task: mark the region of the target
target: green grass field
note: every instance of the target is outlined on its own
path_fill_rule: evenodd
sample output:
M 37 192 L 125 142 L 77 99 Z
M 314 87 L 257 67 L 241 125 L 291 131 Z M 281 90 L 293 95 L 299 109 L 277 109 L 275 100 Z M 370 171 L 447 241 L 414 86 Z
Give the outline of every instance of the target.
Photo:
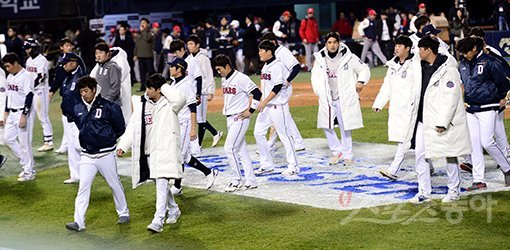
M 338 249 L 369 248 L 373 249 L 440 248 L 457 249 L 472 248 L 505 249 L 510 243 L 510 191 L 463 197 L 467 205 L 441 205 L 439 201 L 427 206 L 415 206 L 404 204 L 349 211 L 336 211 L 252 198 L 191 188 L 187 188 L 184 196 L 176 197 L 183 214 L 177 224 L 165 227 L 161 234 L 151 234 L 145 229 L 153 217 L 155 201 L 154 185 L 145 185 L 135 190 L 130 189 L 130 179 L 122 177 L 132 218 L 131 224 L 120 226 L 116 224 L 117 217 L 111 193 L 102 177 L 98 176 L 93 186 L 90 204 L 87 214 L 87 230 L 82 233 L 68 232 L 64 227 L 65 223 L 72 221 L 77 186 L 62 183 L 68 176 L 67 162 L 65 157 L 50 153 L 36 153 L 36 166 L 39 170 L 36 181 L 17 184 L 15 175 L 19 172 L 19 167 L 6 147 L 0 146 L 0 151 L 10 157 L 9 163 L 0 170 L 0 248 L 33 249 L 165 249 L 173 248 L 190 249 Z M 368 109 L 363 109 L 365 128 L 353 132 L 354 141 L 387 143 L 387 111 L 377 114 Z M 304 138 L 324 138 L 323 132 L 316 128 L 316 107 L 291 108 L 294 118 Z M 62 131 L 58 104 L 56 99 L 51 106 L 51 118 L 55 133 L 56 145 L 60 144 Z M 211 113 L 207 119 L 219 129 L 225 130 L 225 120 L 220 113 Z M 38 147 L 42 141 L 40 126 L 37 122 L 33 147 Z M 254 143 L 253 131 L 254 118 L 247 136 L 248 143 Z M 373 72 L 373 77 L 382 77 L 385 71 L 377 67 Z M 210 145 L 212 137 L 208 134 L 203 145 Z M 310 74 L 302 73 L 298 77 L 305 81 Z M 484 206 L 486 200 L 492 200 L 495 204 Z

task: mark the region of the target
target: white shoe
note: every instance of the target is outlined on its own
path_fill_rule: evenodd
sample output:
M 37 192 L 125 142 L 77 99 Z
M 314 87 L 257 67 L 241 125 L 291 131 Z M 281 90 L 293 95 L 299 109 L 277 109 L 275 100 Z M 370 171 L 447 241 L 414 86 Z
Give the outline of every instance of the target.
M 148 230 L 156 233 L 159 233 L 163 231 L 163 226 L 162 224 L 152 223 L 147 226 L 147 228 Z
M 49 143 L 44 143 L 44 145 L 38 148 L 37 151 L 40 152 L 45 152 L 50 151 L 54 149 L 54 145 Z
M 288 169 L 284 170 L 281 174 L 282 175 L 288 177 L 297 175 L 299 173 L 295 170 Z
M 380 170 L 379 173 L 383 176 L 393 181 L 395 181 L 399 178 L 397 176 L 390 173 L 389 171 L 385 170 Z
M 275 170 L 273 169 L 266 169 L 261 167 L 261 168 L 254 170 L 254 174 L 256 175 L 260 175 L 273 172 Z
M 352 159 L 344 159 L 343 161 L 343 165 L 345 166 L 349 166 L 354 165 L 354 160 Z
M 59 154 L 66 154 L 67 152 L 67 148 L 63 148 L 61 147 L 53 151 L 56 153 Z
M 332 155 L 334 156 L 330 157 L 329 161 L 329 165 L 335 165 L 341 160 L 343 160 L 343 156 L 342 153 L 338 153 L 340 154 Z
M 218 130 L 218 133 L 214 136 L 213 137 L 212 147 L 215 147 L 218 143 L 222 137 L 223 133 L 222 131 Z
M 227 192 L 234 192 L 238 189 L 242 187 L 241 186 L 239 183 L 234 183 L 233 182 L 229 183 L 225 188 L 224 191 Z
M 213 185 L 216 178 L 218 174 L 218 170 L 216 169 L 212 169 L 211 173 L 205 177 L 207 177 L 207 184 L 206 189 L 210 189 Z
M 418 193 L 412 198 L 408 201 L 414 204 L 420 204 L 427 203 L 431 201 L 430 197 L 425 196 Z
M 19 182 L 23 182 L 30 181 L 35 179 L 35 175 L 31 174 L 24 174 L 23 176 L 18 178 L 17 181 Z
M 176 187 L 172 185 L 172 188 L 171 186 L 170 190 L 174 196 L 182 195 L 182 187 L 180 188 L 176 188 Z
M 173 224 L 177 223 L 177 221 L 181 214 L 181 211 L 177 208 L 175 209 L 174 207 L 173 211 L 169 210 L 167 215 L 166 224 Z
M 25 174 L 23 170 L 19 173 L 18 177 L 20 178 L 24 176 Z
M 79 179 L 70 178 L 70 179 L 65 180 L 64 183 L 65 184 L 70 184 L 79 183 Z
M 460 200 L 460 196 L 458 192 L 455 190 L 449 190 L 446 196 L 442 199 L 442 203 L 449 203 L 451 202 Z

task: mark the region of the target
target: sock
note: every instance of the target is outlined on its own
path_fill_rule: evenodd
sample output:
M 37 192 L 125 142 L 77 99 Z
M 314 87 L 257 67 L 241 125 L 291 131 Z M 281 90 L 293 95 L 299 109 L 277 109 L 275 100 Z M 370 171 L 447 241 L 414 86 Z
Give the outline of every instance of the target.
M 204 165 L 194 157 L 192 155 L 190 162 L 189 160 L 188 166 L 190 166 L 200 171 L 206 175 L 206 176 L 210 174 L 211 172 L 211 170 Z
M 198 131 L 198 138 L 199 142 L 198 140 L 200 147 L 202 144 L 202 142 L 205 135 L 206 127 L 206 123 L 198 123 L 199 128 Z
M 211 132 L 212 135 L 217 135 L 218 133 L 216 129 L 207 121 L 206 120 L 205 127 L 206 129 Z

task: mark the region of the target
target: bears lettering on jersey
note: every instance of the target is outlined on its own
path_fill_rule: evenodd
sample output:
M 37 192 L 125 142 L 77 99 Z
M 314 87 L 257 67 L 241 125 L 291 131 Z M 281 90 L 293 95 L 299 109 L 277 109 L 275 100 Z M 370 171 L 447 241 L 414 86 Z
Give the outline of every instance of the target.
M 223 90 L 223 94 L 236 94 L 237 92 L 236 88 L 234 87 L 224 87 L 222 88 Z
M 19 86 L 14 84 L 8 84 L 8 90 L 15 91 L 19 91 Z
M 271 80 L 271 74 L 269 73 L 262 73 L 261 76 L 261 78 L 259 79 L 264 80 Z
M 37 72 L 37 68 L 34 66 L 27 66 L 26 69 L 27 71 L 32 72 Z

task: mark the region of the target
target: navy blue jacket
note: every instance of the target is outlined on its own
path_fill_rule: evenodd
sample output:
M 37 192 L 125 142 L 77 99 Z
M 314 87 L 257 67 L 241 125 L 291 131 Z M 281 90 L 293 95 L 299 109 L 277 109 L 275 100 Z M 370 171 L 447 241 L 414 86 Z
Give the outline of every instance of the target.
M 469 106 L 467 110 L 469 112 L 478 112 L 490 110 L 495 110 L 499 109 L 498 105 L 501 99 L 505 98 L 507 93 L 510 88 L 510 83 L 507 77 L 509 75 L 508 68 L 503 65 L 499 60 L 492 56 L 484 53 L 481 53 L 480 55 L 470 61 L 465 59 L 461 61 L 459 68 L 462 81 L 464 85 L 464 100 Z M 480 107 L 484 105 L 492 105 L 489 107 Z
M 75 122 L 79 130 L 79 140 L 83 152 L 90 154 L 95 154 L 114 151 L 117 140 L 125 131 L 125 123 L 121 109 L 119 105 L 105 99 L 98 95 L 92 104 L 93 105 L 88 112 L 87 107 L 83 101 L 74 106 L 74 111 L 73 113 Z
M 60 92 L 62 96 L 62 100 L 61 107 L 63 115 L 67 117 L 68 122 L 73 122 L 73 115 L 74 111 L 73 109 L 75 105 L 82 102 L 79 90 L 77 86 L 77 81 L 82 77 L 87 75 L 87 74 L 82 67 L 78 66 L 73 72 L 64 72 L 68 74 L 67 75 L 62 84 Z

